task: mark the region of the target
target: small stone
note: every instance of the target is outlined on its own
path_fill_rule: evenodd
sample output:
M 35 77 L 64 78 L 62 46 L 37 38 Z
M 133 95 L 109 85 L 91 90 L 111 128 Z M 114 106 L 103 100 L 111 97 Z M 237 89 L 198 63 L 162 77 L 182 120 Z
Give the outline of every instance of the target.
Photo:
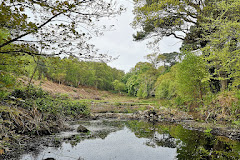
M 47 159 L 42 159 L 45 160 L 56 160 L 53 158 L 45 158 Z
M 77 129 L 77 132 L 80 132 L 87 133 L 89 130 L 85 127 L 81 125 L 79 125 Z

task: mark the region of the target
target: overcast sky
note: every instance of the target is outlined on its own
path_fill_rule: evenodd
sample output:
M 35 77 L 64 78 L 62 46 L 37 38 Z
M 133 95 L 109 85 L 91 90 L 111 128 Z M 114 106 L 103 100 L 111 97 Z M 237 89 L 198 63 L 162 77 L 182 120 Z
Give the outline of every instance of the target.
M 148 40 L 143 41 L 139 42 L 134 42 L 132 36 L 136 31 L 131 27 L 130 23 L 132 23 L 134 16 L 132 12 L 133 8 L 133 3 L 129 0 L 118 0 L 117 2 L 122 4 L 128 9 L 123 14 L 115 18 L 111 19 L 105 18 L 99 23 L 106 24 L 114 24 L 115 26 L 114 30 L 112 31 L 105 32 L 103 36 L 99 37 L 94 37 L 91 41 L 99 50 L 100 53 L 106 53 L 114 57 L 120 56 L 118 59 L 107 64 L 111 66 L 127 72 L 136 65 L 135 64 L 141 61 L 145 61 L 147 60 L 143 57 L 149 54 L 154 52 L 146 47 L 146 43 L 147 45 Z M 181 45 L 181 41 L 177 39 L 173 38 L 163 38 L 160 43 L 160 53 L 166 53 L 175 51 L 179 51 Z

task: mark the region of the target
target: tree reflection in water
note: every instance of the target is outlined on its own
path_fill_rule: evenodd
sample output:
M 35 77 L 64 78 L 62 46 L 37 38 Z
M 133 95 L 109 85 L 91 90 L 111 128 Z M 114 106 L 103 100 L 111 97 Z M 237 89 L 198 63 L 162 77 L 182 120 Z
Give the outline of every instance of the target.
M 56 159 L 78 159 L 81 157 L 88 159 L 110 159 L 115 156 L 115 159 L 167 159 L 190 160 L 210 160 L 214 159 L 219 160 L 219 159 L 236 160 L 240 160 L 240 142 L 231 140 L 225 137 L 217 137 L 210 134 L 184 129 L 181 125 L 165 123 L 150 123 L 142 121 L 103 121 L 95 121 L 81 122 L 81 124 L 87 127 L 91 132 L 91 133 L 84 135 L 78 133 L 64 140 L 59 140 L 56 146 L 48 148 L 39 152 L 31 153 L 22 156 L 22 160 L 27 157 L 34 157 L 34 159 L 39 160 L 46 158 L 52 157 Z
M 177 157 L 179 160 L 192 159 L 225 159 L 229 160 L 232 159 L 236 159 L 236 160 L 240 159 L 240 141 L 234 141 L 224 137 L 217 137 L 210 134 L 206 134 L 201 132 L 184 129 L 181 125 L 173 124 L 157 124 L 144 122 L 134 121 L 127 121 L 126 126 L 139 138 L 147 138 L 148 140 L 146 143 L 146 145 L 154 148 L 160 146 L 160 147 L 177 148 Z

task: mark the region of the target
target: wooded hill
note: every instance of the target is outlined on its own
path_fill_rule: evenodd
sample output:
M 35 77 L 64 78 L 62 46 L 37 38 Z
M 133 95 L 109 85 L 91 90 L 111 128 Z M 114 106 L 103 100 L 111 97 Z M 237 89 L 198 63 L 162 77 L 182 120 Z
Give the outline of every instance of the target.
M 135 8 L 134 10 L 135 18 L 132 26 L 139 30 L 134 36 L 135 41 L 156 37 L 151 44 L 157 48 L 159 40 L 165 36 L 173 36 L 183 41 L 180 53 L 165 53 L 155 52 L 146 56 L 149 62 L 140 62 L 126 74 L 122 71 L 110 67 L 105 63 L 94 61 L 94 57 L 84 51 L 93 51 L 91 45 L 84 45 L 89 38 L 85 38 L 85 33 L 80 33 L 76 28 L 76 22 L 94 26 L 94 22 L 91 19 L 115 15 L 121 12 L 122 8 L 115 8 L 111 4 L 101 3 L 102 8 L 95 14 L 88 13 L 84 14 L 76 12 L 79 8 L 87 7 L 76 1 L 70 3 L 66 1 L 62 2 L 53 3 L 30 1 L 19 1 L 20 7 L 13 7 L 16 3 L 12 1 L 2 2 L 0 6 L 1 14 L 0 32 L 0 76 L 1 98 L 6 97 L 8 90 L 14 87 L 15 79 L 19 76 L 26 76 L 30 79 L 47 79 L 59 83 L 76 87 L 80 85 L 93 87 L 105 90 L 114 90 L 117 92 L 125 92 L 129 95 L 141 98 L 148 98 L 153 96 L 162 101 L 162 105 L 199 113 L 206 119 L 228 119 L 234 121 L 239 121 L 240 109 L 240 93 L 239 89 L 240 83 L 240 50 L 239 46 L 240 36 L 239 8 L 240 4 L 240 0 L 223 0 L 219 1 L 211 0 L 204 1 L 198 0 L 197 1 L 187 0 L 180 1 L 174 0 L 165 0 L 161 1 L 155 0 L 149 0 L 144 3 L 140 3 L 143 1 L 134 0 Z M 38 10 L 40 19 L 46 20 L 45 23 L 39 24 L 34 21 L 29 19 L 24 12 L 25 9 L 20 6 L 26 6 L 32 11 L 36 10 L 35 5 L 42 9 Z M 71 21 L 60 24 L 56 24 L 59 29 L 61 41 L 56 40 L 55 32 L 52 27 L 51 21 L 60 15 L 65 16 Z M 20 40 L 27 35 L 32 35 L 36 37 L 36 42 L 32 41 Z M 75 46 L 68 41 L 79 39 L 79 46 Z M 93 2 L 85 2 L 93 5 L 91 7 L 100 7 Z M 65 58 L 58 58 L 62 53 L 66 54 Z M 94 55 L 101 59 L 104 55 Z M 100 12 L 105 8 L 107 12 Z M 79 15 L 83 19 L 77 19 Z M 18 16 L 23 17 L 20 21 Z M 73 22 L 74 18 L 79 21 Z M 51 33 L 47 32 L 48 29 L 52 31 Z M 84 62 L 82 58 L 88 59 Z M 84 18 L 89 18 L 87 22 Z M 72 50 L 68 50 L 69 45 Z M 74 13 L 73 17 L 69 16 Z

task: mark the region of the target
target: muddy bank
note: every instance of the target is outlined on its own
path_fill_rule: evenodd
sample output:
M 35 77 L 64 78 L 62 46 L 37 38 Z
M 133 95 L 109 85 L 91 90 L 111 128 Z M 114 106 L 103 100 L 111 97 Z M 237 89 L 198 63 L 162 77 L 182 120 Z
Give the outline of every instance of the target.
M 215 123 L 199 122 L 195 121 L 191 115 L 189 115 L 185 112 L 180 111 L 173 113 L 169 113 L 167 114 L 164 112 L 152 110 L 148 110 L 144 111 L 138 111 L 135 113 L 97 113 L 91 114 L 90 119 L 94 120 L 99 119 L 107 119 L 128 120 L 140 120 L 147 121 L 155 123 L 160 122 L 167 122 L 176 123 L 181 125 L 186 129 L 191 130 L 195 130 L 207 133 L 210 133 L 217 136 L 224 136 L 229 138 L 233 140 L 237 140 L 240 141 L 240 126 L 234 125 L 228 123 L 222 122 Z
M 186 120 L 193 120 L 193 117 L 185 112 L 181 111 L 168 109 L 164 107 L 159 108 L 161 109 L 157 109 L 155 110 L 152 106 L 152 108 L 147 110 L 141 111 L 140 110 L 136 111 L 133 113 L 113 113 L 109 112 L 105 113 L 92 113 L 90 116 L 91 119 L 111 118 L 120 119 L 127 119 L 125 120 L 132 119 L 137 119 L 153 121 L 161 121 L 176 122 Z
M 220 124 L 208 123 L 198 122 L 193 120 L 191 121 L 186 121 L 188 120 L 179 122 L 183 127 L 189 130 L 196 130 L 207 133 L 210 133 L 217 136 L 223 136 L 229 138 L 233 140 L 237 140 L 240 141 L 240 127 L 235 125 L 228 124 L 224 124 L 218 123 Z
M 22 155 L 30 153 L 34 156 L 32 158 L 30 159 L 35 159 L 34 157 L 35 156 L 39 154 L 43 149 L 48 148 L 57 148 L 61 147 L 64 142 L 70 143 L 73 146 L 82 141 L 86 139 L 95 139 L 99 138 L 102 139 L 106 138 L 109 134 L 123 128 L 122 122 L 116 122 L 112 124 L 111 121 L 104 121 L 104 125 L 102 125 L 102 120 L 96 121 L 93 122 L 95 123 L 91 123 L 82 119 L 81 121 L 69 121 L 67 127 L 68 125 L 68 127 L 67 131 L 66 129 L 52 135 L 38 136 L 28 136 L 26 135 L 18 139 L 19 144 L 17 142 L 13 144 L 8 148 L 10 149 L 3 154 L 0 154 L 0 160 L 20 160 Z M 83 127 L 86 128 L 83 126 L 87 126 L 87 132 L 80 130 L 79 131 L 79 127 Z

